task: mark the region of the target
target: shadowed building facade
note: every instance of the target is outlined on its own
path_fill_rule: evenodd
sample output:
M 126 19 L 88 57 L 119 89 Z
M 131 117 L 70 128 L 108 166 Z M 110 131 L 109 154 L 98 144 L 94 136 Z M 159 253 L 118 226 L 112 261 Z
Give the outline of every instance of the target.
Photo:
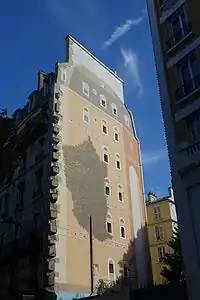
M 138 284 L 146 284 L 148 280 L 148 265 L 146 235 L 146 221 L 139 142 L 137 138 L 132 116 L 124 104 L 123 84 L 120 78 L 106 67 L 76 41 L 70 35 L 66 39 L 66 62 L 56 64 L 55 73 L 47 74 L 39 71 L 38 80 L 38 88 L 29 99 L 29 111 L 26 118 L 32 122 L 39 111 L 43 111 L 41 103 L 46 102 L 46 125 L 44 133 L 39 131 L 37 138 L 27 144 L 27 148 L 30 153 L 28 160 L 33 159 L 37 153 L 33 147 L 38 147 L 46 154 L 40 159 L 38 168 L 34 170 L 35 178 L 29 179 L 29 186 L 25 183 L 20 197 L 30 202 L 26 209 L 19 213 L 27 216 L 24 221 L 22 216 L 17 218 L 28 228 L 25 224 L 30 223 L 31 229 L 37 220 L 38 227 L 34 230 L 43 232 L 43 247 L 38 261 L 43 262 L 36 272 L 41 276 L 43 286 L 55 291 L 60 299 L 70 299 L 78 294 L 87 295 L 91 293 L 91 285 L 95 286 L 99 279 L 113 281 L 122 273 L 131 278 Z M 17 110 L 14 115 L 19 133 L 24 121 L 24 110 Z M 36 184 L 38 196 L 35 201 L 27 200 L 23 193 L 28 193 Z M 9 186 L 3 190 L 2 199 L 9 196 L 9 192 L 12 188 L 12 180 Z M 31 168 L 24 176 L 25 181 L 31 175 Z M 12 202 L 13 219 L 16 214 L 16 208 Z M 42 102 L 38 99 L 38 95 L 43 98 Z M 28 216 L 32 213 L 32 222 Z M 40 141 L 43 136 L 46 142 Z M 21 158 L 20 163 L 24 163 Z
M 177 211 L 183 256 L 189 293 L 192 300 L 199 299 L 200 295 L 199 289 L 200 283 L 200 227 L 199 218 L 200 172 L 200 80 L 199 72 L 200 68 L 200 23 L 199 18 L 200 0 L 147 0 L 149 16 L 157 70 L 161 102 L 169 154 L 170 164 Z

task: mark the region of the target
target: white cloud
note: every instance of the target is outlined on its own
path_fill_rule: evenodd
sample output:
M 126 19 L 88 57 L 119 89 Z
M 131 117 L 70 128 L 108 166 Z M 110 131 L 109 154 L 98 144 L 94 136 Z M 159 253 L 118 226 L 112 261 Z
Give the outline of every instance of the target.
M 143 165 L 148 166 L 146 165 L 150 166 L 148 165 L 154 165 L 167 158 L 167 151 L 165 150 L 161 150 L 159 151 L 146 151 L 142 153 L 142 161 Z
M 124 67 L 130 78 L 130 75 L 134 82 L 133 83 L 138 90 L 140 96 L 142 96 L 143 92 L 143 87 L 142 82 L 140 77 L 139 66 L 139 61 L 138 57 L 136 53 L 130 49 L 121 49 L 121 53 L 123 57 L 123 63 Z
M 137 17 L 139 18 L 131 19 L 126 20 L 124 24 L 119 25 L 111 35 L 110 38 L 103 43 L 103 48 L 106 48 L 110 46 L 117 40 L 122 36 L 128 32 L 131 28 L 132 26 L 136 26 L 140 24 L 141 23 L 143 19 L 142 17 Z

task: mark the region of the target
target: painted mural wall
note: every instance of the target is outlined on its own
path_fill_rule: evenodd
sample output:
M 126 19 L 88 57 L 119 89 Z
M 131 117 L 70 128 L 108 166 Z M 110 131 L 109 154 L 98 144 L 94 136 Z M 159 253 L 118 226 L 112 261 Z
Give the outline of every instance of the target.
M 123 103 L 124 102 L 122 81 L 98 61 L 80 45 L 70 37 L 67 41 L 68 49 L 67 57 L 68 62 L 57 64 L 57 81 L 55 87 L 55 92 L 61 94 L 59 99 L 61 147 L 59 183 L 59 196 L 58 200 L 59 208 L 58 236 L 56 248 L 56 275 L 57 289 L 62 300 L 69 299 L 72 295 L 90 293 L 91 283 L 90 273 L 89 220 L 91 215 L 93 222 L 93 248 L 94 284 L 100 279 L 109 280 L 110 276 L 117 278 L 122 270 L 120 263 L 125 261 L 127 263 L 135 261 L 133 227 L 136 232 L 141 225 L 143 216 L 138 212 L 137 199 L 141 203 L 141 190 L 135 193 L 137 178 L 130 168 L 130 181 L 127 185 L 127 175 L 126 152 L 124 144 L 124 129 L 133 141 L 136 137 L 130 115 Z M 124 201 L 117 201 L 119 183 L 123 188 Z M 120 233 L 122 219 L 125 225 L 125 238 L 121 238 Z M 106 122 L 107 134 L 102 133 L 102 121 Z M 112 233 L 108 233 L 106 224 L 111 221 Z M 109 186 L 110 196 L 106 195 L 105 186 Z M 115 140 L 116 127 L 119 138 L 119 142 Z M 117 159 L 120 164 L 120 171 L 116 167 Z M 109 271 L 110 263 L 113 263 L 113 271 Z M 108 163 L 103 162 L 106 153 Z M 130 185 L 133 187 L 130 194 Z M 138 213 L 136 217 L 134 210 Z

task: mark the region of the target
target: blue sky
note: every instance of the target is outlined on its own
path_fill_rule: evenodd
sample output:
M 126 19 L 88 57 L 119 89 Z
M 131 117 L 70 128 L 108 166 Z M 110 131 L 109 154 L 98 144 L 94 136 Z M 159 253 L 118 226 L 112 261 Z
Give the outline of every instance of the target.
M 145 187 L 146 193 L 150 190 L 154 191 L 160 196 L 167 194 L 167 189 L 170 184 L 169 168 L 158 92 L 151 39 L 146 8 L 145 0 L 34 0 L 23 0 L 19 1 L 7 0 L 1 0 L 0 19 L 1 53 L 0 59 L 1 73 L 0 71 L 1 93 L 0 107 L 7 107 L 10 113 L 17 108 L 23 105 L 27 100 L 29 93 L 36 88 L 38 70 L 52 71 L 56 61 L 65 61 L 65 48 L 64 37 L 68 34 L 72 35 L 95 55 L 124 79 L 125 85 L 126 104 L 132 110 L 135 120 L 137 132 L 140 139 L 143 158 L 143 164 Z

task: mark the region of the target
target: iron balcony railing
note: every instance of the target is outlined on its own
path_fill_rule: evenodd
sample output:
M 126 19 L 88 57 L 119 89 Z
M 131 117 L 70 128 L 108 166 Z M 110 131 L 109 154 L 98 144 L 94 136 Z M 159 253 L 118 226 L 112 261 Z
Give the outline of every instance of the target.
M 176 101 L 179 102 L 180 100 L 196 90 L 200 88 L 200 74 L 198 74 L 192 78 L 187 82 L 185 83 L 177 89 L 176 94 Z
M 167 50 L 169 50 L 173 47 L 178 43 L 186 36 L 191 32 L 191 24 L 189 23 L 185 23 L 183 27 L 176 31 L 167 41 Z

